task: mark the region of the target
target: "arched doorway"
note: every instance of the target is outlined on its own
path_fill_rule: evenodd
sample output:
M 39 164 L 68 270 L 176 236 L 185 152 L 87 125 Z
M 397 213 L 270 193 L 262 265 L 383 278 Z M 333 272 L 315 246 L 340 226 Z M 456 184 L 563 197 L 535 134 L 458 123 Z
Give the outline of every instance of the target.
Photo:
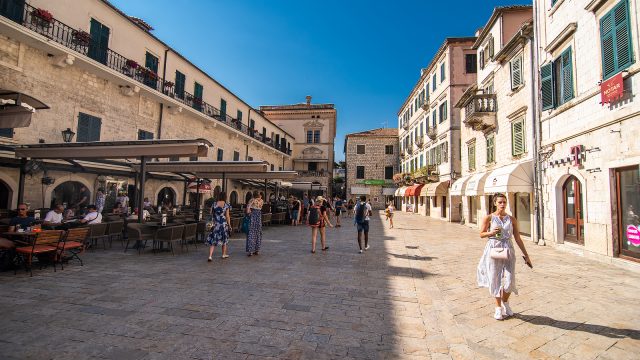
M 213 198 L 216 199 L 217 199 L 218 196 L 221 191 L 222 191 L 220 186 L 215 186 L 214 190 L 213 191 Z
M 56 204 L 67 204 L 67 206 L 73 205 L 79 202 L 81 194 L 80 189 L 85 186 L 81 183 L 76 181 L 67 181 L 62 183 L 55 187 L 52 193 L 51 200 L 50 209 Z M 92 197 L 89 192 L 89 201 L 86 205 L 91 202 Z
M 0 209 L 9 209 L 13 194 L 12 190 L 4 181 L 0 180 Z
M 564 239 L 565 241 L 574 243 L 584 245 L 584 222 L 582 194 L 580 181 L 575 176 L 570 176 L 565 182 L 562 187 L 564 204 L 563 209 Z
M 229 203 L 234 207 L 238 205 L 238 194 L 236 191 L 232 191 L 229 198 Z
M 247 204 L 252 198 L 252 194 L 249 190 L 249 192 L 247 192 L 245 198 L 245 202 L 243 203 Z
M 177 204 L 175 200 L 176 196 L 175 192 L 172 188 L 168 187 L 163 187 L 159 192 L 157 198 L 157 205 L 160 206 L 164 204 L 169 205 L 169 204 L 173 205 Z

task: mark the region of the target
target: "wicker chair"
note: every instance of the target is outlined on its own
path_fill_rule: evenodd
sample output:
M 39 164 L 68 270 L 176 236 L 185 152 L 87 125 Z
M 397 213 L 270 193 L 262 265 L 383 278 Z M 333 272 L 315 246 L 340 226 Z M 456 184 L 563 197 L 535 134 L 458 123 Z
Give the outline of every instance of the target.
M 188 251 L 188 247 L 189 241 L 192 241 L 197 250 L 197 231 L 198 223 L 190 223 L 192 224 L 187 224 L 184 226 L 184 230 L 182 236 L 183 244 L 187 247 L 187 251 Z
M 124 251 L 126 252 L 128 249 L 131 241 L 135 241 L 138 254 L 141 254 L 142 248 L 146 247 L 146 242 L 154 239 L 154 234 L 151 228 L 143 224 L 137 223 L 129 223 L 126 228 L 127 234 L 127 242 Z

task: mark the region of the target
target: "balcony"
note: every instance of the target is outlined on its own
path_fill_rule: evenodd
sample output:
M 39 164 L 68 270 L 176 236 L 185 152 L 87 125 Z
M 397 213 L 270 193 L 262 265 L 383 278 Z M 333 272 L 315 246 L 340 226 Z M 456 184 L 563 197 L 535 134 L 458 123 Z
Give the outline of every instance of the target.
M 438 133 L 437 128 L 436 126 L 432 127 L 429 127 L 427 130 L 427 135 L 431 140 L 435 140 L 437 136 Z
M 1 1 L 6 7 L 0 15 L 73 51 L 92 59 L 117 72 L 126 76 L 152 90 L 172 98 L 176 101 L 263 143 L 285 154 L 290 155 L 291 150 L 274 143 L 251 129 L 246 125 L 228 115 L 212 105 L 205 102 L 200 98 L 183 90 L 175 89 L 175 84 L 159 76 L 154 70 L 143 67 L 133 60 L 129 59 L 110 49 L 94 43 L 90 35 L 83 31 L 74 29 L 54 18 L 45 19 L 36 13 L 36 8 L 28 4 L 20 6 L 19 2 L 7 1 Z M 12 14 L 10 19 L 6 14 Z
M 480 131 L 488 131 L 494 129 L 496 125 L 496 119 L 497 103 L 495 94 L 477 94 L 472 96 L 465 108 L 465 118 L 464 123 L 475 130 Z
M 413 154 L 413 146 L 411 143 L 410 146 L 409 146 L 405 149 L 407 156 L 409 156 Z
M 402 125 L 403 129 L 408 130 L 409 128 L 409 123 L 408 121 L 404 121 Z
M 406 157 L 406 155 L 404 151 L 401 151 L 399 155 L 401 159 L 405 159 Z
M 422 110 L 427 111 L 429 111 L 430 107 L 429 104 L 429 100 L 427 97 L 427 100 L 420 106 Z
M 420 149 L 423 148 L 424 144 L 424 137 L 422 136 L 418 136 L 415 141 L 415 145 Z

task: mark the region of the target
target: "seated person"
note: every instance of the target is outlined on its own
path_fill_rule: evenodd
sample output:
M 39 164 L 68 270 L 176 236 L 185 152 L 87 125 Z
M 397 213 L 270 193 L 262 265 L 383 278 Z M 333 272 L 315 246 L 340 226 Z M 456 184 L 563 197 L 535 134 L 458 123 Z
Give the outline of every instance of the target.
M 43 221 L 43 225 L 46 226 L 54 226 L 62 224 L 63 220 L 63 216 L 64 208 L 61 204 L 56 204 L 53 209 L 48 212 L 45 217 Z
M 123 213 L 122 204 L 120 202 L 116 202 L 112 210 L 112 214 L 114 214 L 119 215 Z
M 126 218 L 131 220 L 135 219 L 138 219 L 138 208 L 135 208 L 133 213 L 129 216 Z M 150 213 L 147 209 L 143 209 L 143 219 L 148 220 L 150 217 Z
M 75 207 L 71 206 L 64 210 L 63 215 L 63 219 L 66 220 L 70 220 L 74 218 L 75 216 L 76 211 Z
M 23 203 L 19 204 L 17 209 L 18 213 L 17 217 L 12 218 L 10 222 L 8 232 L 16 232 L 19 228 L 24 229 L 28 227 L 33 225 L 36 221 L 34 218 L 27 215 L 28 208 L 26 204 Z
M 88 212 L 84 217 L 84 218 L 80 220 L 80 223 L 85 224 L 98 224 L 102 222 L 102 214 L 98 213 L 97 211 L 97 207 L 94 205 L 89 205 L 87 208 Z
M 151 207 L 151 203 L 147 197 L 145 197 L 143 201 L 143 208 L 146 208 Z

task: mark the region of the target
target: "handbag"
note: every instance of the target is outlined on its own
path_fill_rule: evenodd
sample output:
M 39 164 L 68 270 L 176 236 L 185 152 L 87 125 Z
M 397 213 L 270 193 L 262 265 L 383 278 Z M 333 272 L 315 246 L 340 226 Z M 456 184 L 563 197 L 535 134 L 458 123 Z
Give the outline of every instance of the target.
M 490 256 L 492 259 L 499 260 L 507 260 L 509 257 L 509 252 L 510 252 L 509 248 L 495 247 L 497 248 L 491 248 L 490 251 Z
M 244 233 L 248 233 L 249 229 L 250 217 L 247 215 L 245 215 L 243 219 L 241 227 L 241 231 Z

